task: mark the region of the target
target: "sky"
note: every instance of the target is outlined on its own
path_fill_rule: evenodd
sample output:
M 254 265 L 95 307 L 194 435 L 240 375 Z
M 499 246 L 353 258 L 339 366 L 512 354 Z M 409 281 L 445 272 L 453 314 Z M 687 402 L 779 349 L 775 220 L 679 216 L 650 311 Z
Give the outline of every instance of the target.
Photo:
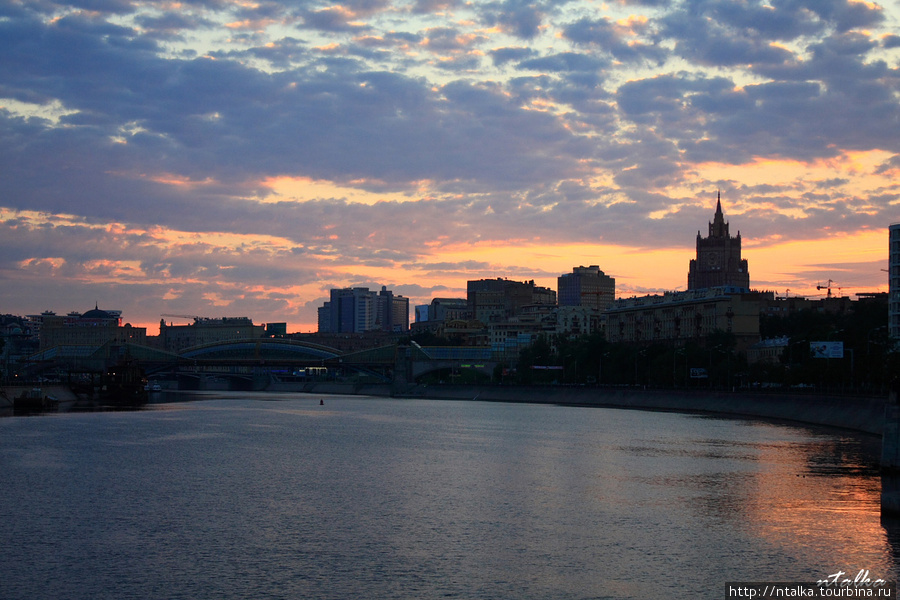
M 821 298 L 830 279 L 834 295 L 887 291 L 888 225 L 900 219 L 900 6 L 850 0 L 568 0 L 425 0 L 271 1 L 7 0 L 0 5 L 0 313 L 28 314 L 117 308 L 128 322 L 156 335 L 160 318 L 184 324 L 188 317 L 248 316 L 256 323 L 287 322 L 289 332 L 316 331 L 316 311 L 334 287 L 385 287 L 419 305 L 438 297 L 465 297 L 466 280 L 501 277 L 556 288 L 556 278 L 578 266 L 596 265 L 615 278 L 618 297 L 685 289 L 698 230 L 706 236 L 719 192 L 732 236 L 740 232 L 752 288 Z

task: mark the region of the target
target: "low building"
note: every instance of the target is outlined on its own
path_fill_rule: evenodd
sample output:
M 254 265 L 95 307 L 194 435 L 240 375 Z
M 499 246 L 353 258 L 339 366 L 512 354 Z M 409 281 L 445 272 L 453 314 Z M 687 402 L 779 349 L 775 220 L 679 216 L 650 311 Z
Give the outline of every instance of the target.
M 557 329 L 557 308 L 548 304 L 535 304 L 522 307 L 517 316 L 504 320 L 495 320 L 487 325 L 492 353 L 500 360 L 513 364 L 518 360 L 519 354 L 522 350 L 529 347 L 542 335 L 552 338 Z
M 475 320 L 458 319 L 454 320 L 439 321 L 440 327 L 434 332 L 437 336 L 453 340 L 460 340 L 461 344 L 467 346 L 489 346 L 489 334 L 488 330 L 482 322 Z
M 179 352 L 187 348 L 212 343 L 243 339 L 254 339 L 266 336 L 266 325 L 254 325 L 251 319 L 246 317 L 203 318 L 195 317 L 193 324 L 181 325 L 166 324 L 164 320 L 160 320 L 160 332 L 157 344 L 163 349 L 170 352 Z
M 747 362 L 750 364 L 775 364 L 780 362 L 781 358 L 789 347 L 790 343 L 790 339 L 787 335 L 782 337 L 770 338 L 762 340 L 751 346 L 747 349 Z
M 733 287 L 719 287 L 636 297 L 618 300 L 605 313 L 607 318 L 606 331 L 607 339 L 612 342 L 641 343 L 663 342 L 680 345 L 689 340 L 703 341 L 714 332 L 725 332 L 733 334 L 739 350 L 745 350 L 759 341 L 760 310 L 764 301 L 772 299 L 772 292 L 753 292 Z
M 605 319 L 604 315 L 597 309 L 589 306 L 559 306 L 556 312 L 557 317 L 556 322 L 556 333 L 567 336 L 589 335 L 595 333 L 603 331 L 604 327 Z
M 129 324 L 121 325 L 121 310 L 100 310 L 96 304 L 95 308 L 83 313 L 71 312 L 64 316 L 49 312 L 42 313 L 40 321 L 40 350 L 64 346 L 88 346 L 99 347 L 109 342 L 145 345 L 147 341 L 146 328 L 134 327 Z

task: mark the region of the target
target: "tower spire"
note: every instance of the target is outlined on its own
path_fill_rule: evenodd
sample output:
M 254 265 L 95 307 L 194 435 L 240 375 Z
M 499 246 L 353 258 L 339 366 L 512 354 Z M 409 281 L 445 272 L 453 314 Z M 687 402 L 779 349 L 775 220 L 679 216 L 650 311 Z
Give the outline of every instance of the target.
M 713 221 L 709 225 L 709 236 L 719 238 L 728 237 L 728 225 L 725 221 L 721 206 L 721 197 L 720 192 L 717 191 L 717 203 L 716 210 Z

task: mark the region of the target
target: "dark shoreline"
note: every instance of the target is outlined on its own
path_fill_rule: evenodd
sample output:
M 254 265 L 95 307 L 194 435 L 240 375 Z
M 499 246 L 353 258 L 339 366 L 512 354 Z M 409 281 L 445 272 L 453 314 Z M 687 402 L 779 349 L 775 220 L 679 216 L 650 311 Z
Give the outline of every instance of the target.
M 698 390 L 650 390 L 622 387 L 488 385 L 447 384 L 410 386 L 402 391 L 389 384 L 358 384 L 321 382 L 286 386 L 271 385 L 257 391 L 330 395 L 362 395 L 413 399 L 466 400 L 519 403 L 534 403 L 714 414 L 771 419 L 837 428 L 881 436 L 884 429 L 887 398 L 855 396 L 837 396 L 760 392 L 733 392 Z M 55 394 L 62 400 L 74 399 L 74 394 L 63 385 L 45 386 L 45 391 Z M 9 386 L 3 389 L 9 398 L 23 388 Z M 0 409 L 5 400 L 0 394 Z
M 886 398 L 851 396 L 824 396 L 809 394 L 699 391 L 687 390 L 648 390 L 629 388 L 606 388 L 574 386 L 488 386 L 448 384 L 412 387 L 400 393 L 389 385 L 319 383 L 306 385 L 301 389 L 289 390 L 318 394 L 364 395 L 401 398 L 459 400 L 554 404 L 717 414 L 772 419 L 844 429 L 881 436 L 884 428 Z

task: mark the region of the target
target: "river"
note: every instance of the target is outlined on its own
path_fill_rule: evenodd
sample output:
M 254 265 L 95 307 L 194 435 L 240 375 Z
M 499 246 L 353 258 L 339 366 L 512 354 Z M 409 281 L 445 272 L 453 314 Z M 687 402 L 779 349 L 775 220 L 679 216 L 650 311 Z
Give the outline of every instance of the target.
M 872 578 L 897 579 L 900 529 L 880 519 L 879 438 L 831 429 L 677 413 L 529 404 L 241 393 L 178 396 L 185 401 L 151 404 L 141 411 L 77 412 L 0 419 L 0 597 L 6 600 L 239 599 L 569 599 L 728 598 L 725 582 L 816 581 L 841 570 L 851 576 L 866 570 Z

